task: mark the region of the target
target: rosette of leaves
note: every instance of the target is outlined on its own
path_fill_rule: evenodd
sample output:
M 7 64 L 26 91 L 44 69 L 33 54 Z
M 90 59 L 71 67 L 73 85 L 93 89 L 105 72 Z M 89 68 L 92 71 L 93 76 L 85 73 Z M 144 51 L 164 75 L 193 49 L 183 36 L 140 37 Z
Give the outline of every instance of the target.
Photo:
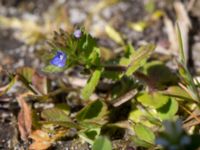
M 49 42 L 52 48 L 50 53 L 49 53 L 44 56 L 47 61 L 48 65 L 43 69 L 43 71 L 51 73 L 56 72 L 61 72 L 65 70 L 74 66 L 80 65 L 84 67 L 85 69 L 89 70 L 92 75 L 90 77 L 88 81 L 88 83 L 82 91 L 82 95 L 83 99 L 88 99 L 89 97 L 95 89 L 96 85 L 97 85 L 100 78 L 101 77 L 102 67 L 100 67 L 100 50 L 97 46 L 96 41 L 92 36 L 83 29 L 77 29 L 71 34 L 67 33 L 62 30 L 59 31 L 61 32 L 55 32 L 52 41 Z
M 46 59 L 48 64 L 43 70 L 46 72 L 59 72 L 63 71 L 68 68 L 78 65 L 82 65 L 87 68 L 90 69 L 94 66 L 99 66 L 100 62 L 100 51 L 98 47 L 97 48 L 96 40 L 88 33 L 85 30 L 81 29 L 77 29 L 79 30 L 75 30 L 72 34 L 70 34 L 62 30 L 58 32 L 54 32 L 54 36 L 52 40 L 48 42 L 52 48 L 49 54 L 49 51 L 45 56 Z M 62 52 L 66 58 L 66 60 L 65 65 L 60 65 L 62 66 L 56 65 L 51 63 L 51 60 L 53 60 L 57 54 L 58 51 Z

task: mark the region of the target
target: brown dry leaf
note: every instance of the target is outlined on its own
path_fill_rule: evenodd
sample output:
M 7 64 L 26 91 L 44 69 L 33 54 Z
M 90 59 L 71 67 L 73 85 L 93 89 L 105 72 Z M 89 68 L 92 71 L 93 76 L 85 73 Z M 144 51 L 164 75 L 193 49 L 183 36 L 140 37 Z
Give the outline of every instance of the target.
M 29 137 L 35 141 L 29 146 L 29 150 L 44 150 L 49 148 L 52 144 L 54 142 L 59 138 L 63 136 L 66 132 L 66 130 L 61 130 L 56 132 L 56 134 L 52 134 L 50 135 L 46 132 L 41 130 L 37 130 L 31 133 L 33 134 L 29 135 L 31 136 Z
M 25 139 L 26 141 L 31 132 L 32 120 L 31 109 L 28 105 L 24 99 L 24 96 L 27 96 L 28 93 L 25 93 L 25 95 L 21 95 L 18 97 L 17 98 L 19 104 L 21 108 L 21 109 L 18 115 L 18 126 L 21 137 L 21 139 L 25 141 Z
M 21 77 L 21 81 L 32 91 L 33 91 L 39 95 L 43 95 L 48 93 L 47 79 L 48 78 L 44 76 L 39 74 L 35 69 L 28 67 L 22 67 L 17 70 L 18 75 Z
M 29 147 L 30 150 L 44 150 L 51 146 L 52 142 L 52 140 L 49 136 L 49 134 L 41 130 L 37 130 L 33 132 L 30 136 L 30 139 L 31 137 L 34 141 Z
M 32 83 L 35 88 L 41 93 L 43 94 L 47 94 L 48 93 L 48 89 L 47 82 L 48 82 L 46 77 L 41 75 L 36 72 L 33 74 L 32 81 Z

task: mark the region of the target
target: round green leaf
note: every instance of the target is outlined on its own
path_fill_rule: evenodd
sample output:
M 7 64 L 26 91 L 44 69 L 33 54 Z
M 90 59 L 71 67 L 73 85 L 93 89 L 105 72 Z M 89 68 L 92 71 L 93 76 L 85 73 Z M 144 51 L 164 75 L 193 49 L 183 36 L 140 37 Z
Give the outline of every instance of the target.
M 137 97 L 137 100 L 145 106 L 150 107 L 152 107 L 156 109 L 161 107 L 166 104 L 169 100 L 169 97 L 161 94 L 159 93 L 154 93 L 156 92 L 152 93 L 146 93 L 148 92 L 144 93 L 143 93 Z
M 158 115 L 160 118 L 160 119 L 165 120 L 170 119 L 177 113 L 178 109 L 178 103 L 175 99 L 171 98 L 170 99 L 164 106 L 160 107 L 162 108 L 157 109 Z

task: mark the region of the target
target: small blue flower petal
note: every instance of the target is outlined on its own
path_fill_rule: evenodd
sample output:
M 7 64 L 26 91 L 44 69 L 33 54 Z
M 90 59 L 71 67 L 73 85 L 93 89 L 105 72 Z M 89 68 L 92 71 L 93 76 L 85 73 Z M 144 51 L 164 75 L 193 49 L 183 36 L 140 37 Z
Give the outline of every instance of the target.
M 67 57 L 65 53 L 59 50 L 56 52 L 56 54 L 52 60 L 49 62 L 53 65 L 59 67 L 64 67 L 66 63 Z
M 79 38 L 82 36 L 82 31 L 80 29 L 76 29 L 78 30 L 75 30 L 73 34 L 74 34 L 74 37 Z

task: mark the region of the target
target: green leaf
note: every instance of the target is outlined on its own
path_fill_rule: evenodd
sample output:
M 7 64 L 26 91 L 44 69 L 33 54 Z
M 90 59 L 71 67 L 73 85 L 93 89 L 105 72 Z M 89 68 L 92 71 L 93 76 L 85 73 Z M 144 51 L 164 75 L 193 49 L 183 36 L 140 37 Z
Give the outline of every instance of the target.
M 98 66 L 100 63 L 100 49 L 96 47 L 94 47 L 92 51 L 87 60 L 87 64 L 90 65 L 94 65 Z
M 188 91 L 189 91 L 193 98 L 194 99 L 197 101 L 198 101 L 200 97 L 197 89 L 194 83 L 194 82 L 193 78 L 189 71 L 187 67 L 187 61 L 185 57 L 184 52 L 182 40 L 180 28 L 178 24 L 177 25 L 177 31 L 178 37 L 179 47 L 180 55 L 179 68 L 179 72 L 180 74 L 187 86 Z
M 139 146 L 143 147 L 148 148 L 152 147 L 152 144 L 149 143 L 143 140 L 142 140 L 135 136 L 133 136 L 132 139 L 133 141 L 136 146 Z
M 44 69 L 43 67 L 43 71 L 48 73 L 61 72 L 65 70 L 65 67 L 61 68 L 62 67 L 57 67 L 53 65 L 50 65 L 46 66 Z
M 126 71 L 126 75 L 129 76 L 133 74 L 136 70 L 145 64 L 147 59 L 148 59 L 155 48 L 156 47 L 152 44 L 148 44 L 148 45 L 143 46 L 138 50 L 134 53 L 133 57 L 129 65 L 128 66 L 128 70 Z
M 95 139 L 99 136 L 100 132 L 100 128 L 93 128 L 91 129 L 87 129 L 79 132 L 78 135 L 85 141 L 92 145 L 93 144 Z
M 96 44 L 96 40 L 89 34 L 84 32 L 82 36 L 81 35 L 81 39 L 78 40 L 78 44 L 76 50 L 75 57 L 77 57 L 80 59 L 78 60 L 82 65 L 82 63 L 84 64 L 88 62 L 88 59 L 92 59 L 88 57 L 90 56 L 90 54 L 95 52 L 96 53 L 98 54 L 97 51 L 95 48 L 97 47 Z
M 116 31 L 112 26 L 108 25 L 107 25 L 105 29 L 106 32 L 109 37 L 118 44 L 123 45 L 124 45 L 124 42 L 119 32 Z
M 169 102 L 169 97 L 156 92 L 157 93 L 153 92 L 155 93 L 143 93 L 137 96 L 137 100 L 145 106 L 150 107 L 152 107 L 156 109 L 161 107 L 166 104 L 167 104 L 168 100 Z
M 70 120 L 68 116 L 69 112 L 63 109 L 55 108 L 56 107 L 52 108 L 46 109 L 44 111 L 43 110 L 41 114 L 42 118 L 43 118 L 48 121 L 59 122 L 66 122 L 70 121 Z
M 134 129 L 136 134 L 138 138 L 148 143 L 153 144 L 154 144 L 155 138 L 155 136 L 152 130 L 143 125 L 144 124 L 139 123 L 135 125 Z
M 84 100 L 86 100 L 91 96 L 95 89 L 100 79 L 102 71 L 100 70 L 95 70 L 92 75 L 90 79 L 88 81 L 86 85 L 83 89 L 81 93 L 82 96 Z
M 101 136 L 97 138 L 94 142 L 93 147 L 92 145 L 92 150 L 112 150 L 112 145 L 109 139 L 105 137 Z
M 199 101 L 199 96 L 200 98 L 198 91 L 197 87 L 196 87 L 192 76 L 186 66 L 183 66 L 185 65 L 181 63 L 177 64 L 179 65 L 178 69 L 179 69 L 180 78 L 182 79 L 185 84 L 187 88 L 187 91 L 192 97 L 195 101 Z
M 129 44 L 126 46 L 124 57 L 121 58 L 119 62 L 119 65 L 126 66 L 128 66 L 130 64 L 132 56 L 133 56 L 136 51 L 135 50 L 131 43 L 127 43 Z
M 156 122 L 155 124 L 155 120 L 153 123 L 152 119 L 153 120 L 151 116 L 147 113 L 150 113 L 146 111 L 146 110 L 138 108 L 134 107 L 136 108 L 132 108 L 134 109 L 130 112 L 129 117 L 128 119 L 136 123 L 142 122 L 145 126 L 150 127 L 154 126 L 154 125 L 159 123 Z M 154 119 L 155 119 L 155 118 L 153 115 Z
M 104 116 L 107 114 L 107 108 L 106 104 L 99 100 L 95 100 L 97 101 L 92 102 L 85 107 L 81 110 L 78 113 L 76 117 L 78 121 L 97 120 L 101 120 L 103 117 Z
M 46 119 L 44 120 L 46 121 L 40 121 L 41 124 L 53 124 L 62 126 L 68 128 L 80 128 L 78 124 L 76 124 L 70 119 L 68 115 L 69 115 L 68 107 L 67 109 L 62 106 L 58 106 L 58 107 L 57 109 L 57 107 L 47 109 L 43 110 L 41 114 L 42 118 Z M 63 107 L 61 108 L 60 109 L 59 107 Z
M 170 86 L 167 90 L 163 91 L 162 90 L 162 94 L 167 95 L 173 97 L 174 97 L 178 100 L 193 100 L 191 96 L 184 90 L 180 87 L 178 86 Z
M 160 119 L 165 120 L 167 120 L 173 118 L 176 113 L 177 113 L 178 109 L 178 103 L 175 99 L 171 98 L 170 99 L 166 105 L 165 103 L 165 105 L 158 109 L 157 110 L 158 115 Z

